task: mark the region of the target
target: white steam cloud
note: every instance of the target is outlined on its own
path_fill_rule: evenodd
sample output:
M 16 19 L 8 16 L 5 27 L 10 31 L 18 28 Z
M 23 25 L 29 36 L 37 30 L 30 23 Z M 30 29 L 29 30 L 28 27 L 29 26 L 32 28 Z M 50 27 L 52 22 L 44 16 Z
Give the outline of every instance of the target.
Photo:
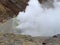
M 60 34 L 60 2 L 54 2 L 54 8 L 44 9 L 43 9 L 38 1 L 39 0 L 30 0 L 29 2 L 29 6 L 27 6 L 25 14 L 24 12 L 20 12 L 18 16 L 17 15 L 17 20 L 19 20 L 19 25 L 16 27 L 23 32 L 21 34 L 27 35 L 38 36 L 51 36 L 55 34 Z

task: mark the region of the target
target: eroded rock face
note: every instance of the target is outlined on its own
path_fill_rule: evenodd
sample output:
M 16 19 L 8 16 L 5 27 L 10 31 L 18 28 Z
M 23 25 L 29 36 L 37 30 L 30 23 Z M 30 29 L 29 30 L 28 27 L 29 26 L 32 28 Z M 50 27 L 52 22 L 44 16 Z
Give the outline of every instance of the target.
M 30 0 L 0 0 L 0 22 L 6 22 L 7 20 L 17 16 L 17 14 L 21 11 L 25 11 L 25 9 L 28 4 L 28 1 Z

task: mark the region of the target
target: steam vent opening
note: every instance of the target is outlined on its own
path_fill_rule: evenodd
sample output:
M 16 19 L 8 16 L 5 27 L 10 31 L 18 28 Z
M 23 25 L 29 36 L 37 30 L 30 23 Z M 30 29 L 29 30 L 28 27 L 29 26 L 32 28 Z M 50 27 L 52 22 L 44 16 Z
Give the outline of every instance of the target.
M 60 45 L 60 0 L 0 0 L 0 45 Z
M 46 43 L 42 43 L 42 45 L 46 45 Z

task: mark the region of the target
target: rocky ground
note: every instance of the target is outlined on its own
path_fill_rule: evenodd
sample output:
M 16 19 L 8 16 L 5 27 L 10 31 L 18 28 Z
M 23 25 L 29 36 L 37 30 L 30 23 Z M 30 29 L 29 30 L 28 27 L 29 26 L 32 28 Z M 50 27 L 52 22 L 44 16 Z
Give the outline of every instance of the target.
M 60 38 L 58 37 L 32 37 L 29 35 L 23 35 L 10 33 L 6 33 L 4 34 L 0 32 L 0 45 L 60 45 Z

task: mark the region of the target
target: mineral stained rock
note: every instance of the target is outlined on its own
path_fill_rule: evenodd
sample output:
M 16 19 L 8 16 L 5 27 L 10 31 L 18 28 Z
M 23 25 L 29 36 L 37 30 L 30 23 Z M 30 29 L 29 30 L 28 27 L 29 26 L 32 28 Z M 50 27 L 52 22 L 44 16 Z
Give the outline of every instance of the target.
M 23 35 L 10 33 L 4 33 L 6 34 L 0 33 L 0 45 L 37 45 L 33 42 L 28 40 L 31 39 L 32 41 L 32 37 L 30 36 Z
M 17 14 L 21 11 L 25 11 L 25 9 L 28 4 L 28 1 L 30 0 L 0 0 L 0 22 L 6 22 L 7 20 L 17 16 Z

